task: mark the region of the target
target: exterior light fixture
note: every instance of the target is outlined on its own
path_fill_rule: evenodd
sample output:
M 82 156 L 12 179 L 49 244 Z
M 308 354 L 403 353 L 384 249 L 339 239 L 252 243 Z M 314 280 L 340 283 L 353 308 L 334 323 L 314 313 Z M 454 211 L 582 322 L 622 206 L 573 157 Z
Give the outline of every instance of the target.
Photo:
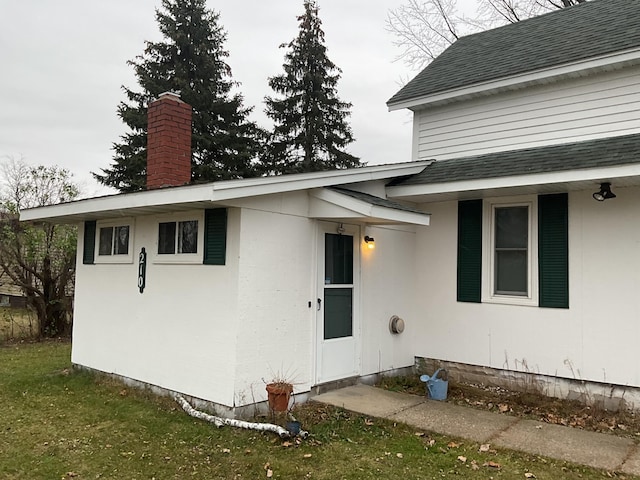
M 364 237 L 364 240 L 366 244 L 368 249 L 375 249 L 375 242 L 374 238 L 367 235 L 367 236 Z
M 595 200 L 599 201 L 603 201 L 609 199 L 616 198 L 616 196 L 611 190 L 611 185 L 608 181 L 600 184 L 600 190 L 592 195 Z

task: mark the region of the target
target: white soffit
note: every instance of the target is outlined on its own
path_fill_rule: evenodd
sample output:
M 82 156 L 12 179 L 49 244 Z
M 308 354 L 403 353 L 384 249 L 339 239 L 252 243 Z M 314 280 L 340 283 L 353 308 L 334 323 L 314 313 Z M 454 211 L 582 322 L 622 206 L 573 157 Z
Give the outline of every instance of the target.
M 430 214 L 413 212 L 395 208 L 377 205 L 333 191 L 325 189 L 317 189 L 310 192 L 309 218 L 332 220 L 357 220 L 369 224 L 407 224 L 428 226 L 430 222 Z
M 141 215 L 209 207 L 213 204 L 224 205 L 225 201 L 242 198 L 331 186 L 386 179 L 417 174 L 425 168 L 432 161 L 426 160 L 339 170 L 225 181 L 204 184 L 165 188 L 154 190 L 92 198 L 61 204 L 23 210 L 19 218 L 24 221 L 41 220 L 50 220 L 62 223 L 68 223 L 91 219 Z

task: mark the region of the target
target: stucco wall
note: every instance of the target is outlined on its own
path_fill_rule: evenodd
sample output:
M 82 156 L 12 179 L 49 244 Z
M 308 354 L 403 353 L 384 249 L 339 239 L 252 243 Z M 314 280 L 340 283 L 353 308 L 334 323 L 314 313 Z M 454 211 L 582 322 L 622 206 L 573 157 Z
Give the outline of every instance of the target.
M 82 265 L 83 225 L 80 226 L 76 282 L 72 361 L 77 364 L 120 375 L 222 404 L 232 405 L 237 313 L 238 241 L 240 226 L 240 210 L 229 209 L 226 266 L 155 264 L 158 217 L 148 216 L 136 218 L 132 235 L 133 263 Z M 143 246 L 149 253 L 144 294 L 139 293 L 137 286 L 138 269 L 137 254 Z
M 240 236 L 238 325 L 236 343 L 237 375 L 235 384 L 237 405 L 245 405 L 266 399 L 265 384 L 279 374 L 293 381 L 296 392 L 308 391 L 312 382 L 314 351 L 312 332 L 315 324 L 315 304 L 310 308 L 308 302 L 315 298 L 315 248 L 316 222 L 305 217 L 295 209 L 306 209 L 306 192 L 303 198 L 294 199 L 299 195 L 292 195 L 285 199 L 263 199 L 262 208 L 243 208 Z M 271 208 L 279 212 L 268 211 L 263 208 Z M 272 200 L 281 206 L 271 204 Z
M 412 351 L 418 356 L 492 367 L 514 369 L 572 378 L 639 386 L 640 378 L 636 353 L 640 334 L 639 318 L 640 308 L 640 217 L 640 188 L 614 188 L 618 198 L 604 202 L 595 202 L 591 196 L 594 190 L 569 192 L 569 259 L 570 309 L 557 309 L 484 303 L 480 304 L 456 302 L 457 202 L 431 203 L 424 207 L 432 213 L 431 226 L 419 229 L 417 236 L 417 298 L 420 317 L 413 339 Z
M 362 293 L 361 305 L 362 319 L 362 355 L 361 376 L 412 365 L 414 360 L 413 337 L 417 332 L 420 316 L 416 310 L 417 299 L 421 294 L 421 288 L 417 287 L 414 255 L 416 251 L 416 237 L 415 228 L 411 226 L 397 227 L 380 226 L 366 228 L 364 232 L 375 239 L 376 246 L 375 250 L 369 250 L 363 245 L 361 261 Z M 405 331 L 400 334 L 391 334 L 389 330 L 389 322 L 392 315 L 397 315 L 405 321 Z

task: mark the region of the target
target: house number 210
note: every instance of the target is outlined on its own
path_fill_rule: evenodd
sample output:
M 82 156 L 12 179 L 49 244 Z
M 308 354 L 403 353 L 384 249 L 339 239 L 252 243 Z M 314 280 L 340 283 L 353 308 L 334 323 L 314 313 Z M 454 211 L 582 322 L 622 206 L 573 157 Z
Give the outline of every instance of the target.
M 146 277 L 146 259 L 147 255 L 144 247 L 142 247 L 139 256 L 138 280 L 138 286 L 140 293 L 143 293 L 145 287 Z

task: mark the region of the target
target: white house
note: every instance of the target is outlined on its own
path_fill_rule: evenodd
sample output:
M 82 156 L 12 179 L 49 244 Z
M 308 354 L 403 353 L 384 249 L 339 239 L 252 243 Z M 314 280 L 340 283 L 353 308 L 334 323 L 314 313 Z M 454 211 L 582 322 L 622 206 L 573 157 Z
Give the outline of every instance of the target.
M 80 227 L 72 357 L 73 363 L 214 403 L 224 412 L 265 400 L 264 382 L 279 373 L 291 375 L 297 394 L 413 365 L 416 357 L 442 363 L 461 375 L 482 373 L 487 381 L 521 372 L 536 373 L 539 380 L 557 389 L 561 378 L 630 388 L 640 387 L 640 364 L 634 350 L 640 339 L 640 0 L 598 0 L 460 39 L 387 102 L 391 110 L 410 108 L 414 113 L 413 161 L 345 170 L 181 186 L 189 177 L 189 106 L 167 93 L 149 108 L 148 190 L 26 210 L 21 219 L 77 223 Z M 404 333 L 389 327 L 394 315 L 404 320 Z

